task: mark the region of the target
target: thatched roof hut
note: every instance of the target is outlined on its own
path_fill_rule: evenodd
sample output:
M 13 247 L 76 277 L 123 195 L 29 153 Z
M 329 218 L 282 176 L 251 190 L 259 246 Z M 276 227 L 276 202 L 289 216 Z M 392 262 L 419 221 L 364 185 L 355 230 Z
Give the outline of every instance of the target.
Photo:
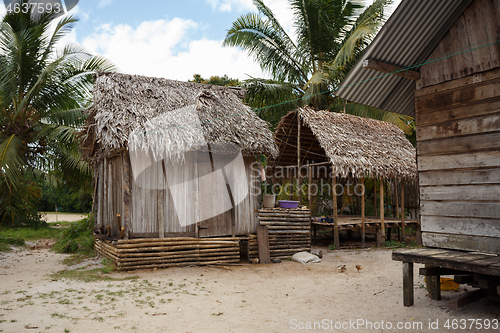
M 340 113 L 316 110 L 307 106 L 290 112 L 282 118 L 276 130 L 275 137 L 279 150 L 279 156 L 270 162 L 273 168 L 284 168 L 297 170 L 299 201 L 303 190 L 301 179 L 305 170 L 309 179 L 308 194 L 309 206 L 312 210 L 312 194 L 313 182 L 313 178 L 331 178 L 330 189 L 328 194 L 332 196 L 334 227 L 334 244 L 336 249 L 340 249 L 339 234 L 339 220 L 337 214 L 338 197 L 336 180 L 343 181 L 347 178 L 355 178 L 362 184 L 361 205 L 361 218 L 355 217 L 346 222 L 352 228 L 360 228 L 363 248 L 365 244 L 365 190 L 364 185 L 365 177 L 380 179 L 380 220 L 379 229 L 383 238 L 385 238 L 385 218 L 384 189 L 388 179 L 393 182 L 393 198 L 398 197 L 396 184 L 400 182 L 403 189 L 401 196 L 401 211 L 404 212 L 404 182 L 410 183 L 415 194 L 417 169 L 416 160 L 416 150 L 397 126 L 381 121 Z M 400 224 L 404 232 L 404 215 L 402 215 Z M 295 174 L 288 172 L 291 181 Z M 376 201 L 376 185 L 374 189 L 374 201 Z M 392 207 L 399 207 L 397 199 Z
M 209 237 L 231 235 L 243 235 L 255 231 L 258 222 L 254 214 L 258 206 L 258 196 L 249 189 L 256 177 L 251 166 L 258 154 L 277 157 L 278 151 L 267 123 L 259 118 L 242 101 L 244 91 L 238 88 L 223 87 L 140 76 L 101 72 L 96 74 L 93 105 L 89 110 L 89 116 L 82 134 L 84 156 L 93 166 L 95 187 L 94 206 L 97 228 L 105 230 L 109 226 L 114 237 L 123 226 L 129 237 Z M 219 204 L 229 209 L 217 211 L 213 209 Z M 213 154 L 218 154 L 218 159 L 213 158 Z M 117 219 L 118 213 L 123 220 Z
M 239 88 L 224 87 L 133 75 L 104 72 L 96 73 L 93 104 L 89 111 L 89 115 L 83 137 L 84 157 L 92 162 L 111 156 L 118 150 L 129 147 L 129 135 L 134 131 L 138 133 L 148 133 L 148 137 L 136 138 L 135 145 L 155 147 L 162 145 L 166 150 L 186 148 L 182 145 L 193 144 L 196 149 L 196 129 L 201 126 L 206 142 L 216 144 L 232 143 L 240 147 L 244 155 L 264 154 L 270 156 L 277 156 L 277 149 L 267 123 L 258 117 L 249 107 L 241 102 L 245 92 Z
M 300 154 L 300 164 L 305 165 L 314 163 L 329 162 L 333 164 L 333 171 L 336 176 L 344 178 L 350 175 L 356 178 L 365 177 L 392 179 L 404 179 L 416 177 L 417 170 L 415 149 L 407 139 L 401 129 L 394 125 L 386 122 L 340 113 L 325 111 L 318 111 L 306 106 L 288 113 L 279 123 L 275 134 L 280 154 L 272 163 L 278 166 L 286 166 L 297 165 L 298 125 L 299 118 L 301 123 L 300 141 L 301 145 Z

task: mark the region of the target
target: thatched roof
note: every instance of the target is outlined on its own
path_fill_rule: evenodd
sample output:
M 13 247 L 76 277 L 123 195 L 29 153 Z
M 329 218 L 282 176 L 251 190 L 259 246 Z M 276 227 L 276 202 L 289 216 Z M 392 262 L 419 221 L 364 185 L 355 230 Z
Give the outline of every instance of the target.
M 198 148 L 203 141 L 216 145 L 233 144 L 239 146 L 245 155 L 264 154 L 268 156 L 277 156 L 278 151 L 273 139 L 272 133 L 268 128 L 268 123 L 262 120 L 243 103 L 244 91 L 238 88 L 216 86 L 140 76 L 115 73 L 101 72 L 96 74 L 93 102 L 83 134 L 84 159 L 95 161 L 124 148 L 129 149 L 131 144 L 136 148 L 142 148 L 177 152 Z M 203 138 L 200 137 L 201 130 Z
M 303 107 L 289 113 L 281 119 L 275 134 L 280 154 L 272 163 L 273 165 L 289 166 L 297 164 L 297 155 L 298 117 L 301 121 L 301 165 L 311 163 L 332 162 L 334 175 L 346 177 L 350 174 L 355 177 L 398 178 L 415 178 L 417 173 L 416 156 L 416 150 L 407 139 L 401 129 L 391 123 L 346 114 L 315 110 L 309 107 Z

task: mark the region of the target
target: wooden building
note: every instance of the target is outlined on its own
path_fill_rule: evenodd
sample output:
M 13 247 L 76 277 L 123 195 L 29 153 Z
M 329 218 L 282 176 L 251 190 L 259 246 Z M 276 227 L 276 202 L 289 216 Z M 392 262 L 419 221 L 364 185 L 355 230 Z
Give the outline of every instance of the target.
M 249 233 L 255 233 L 257 224 L 258 192 L 251 190 L 260 187 L 260 181 L 251 165 L 259 153 L 276 157 L 277 149 L 267 123 L 259 118 L 242 102 L 243 92 L 239 88 L 222 87 L 139 76 L 114 73 L 97 73 L 96 77 L 93 102 L 83 134 L 84 157 L 89 161 L 94 171 L 94 212 L 96 228 L 105 233 L 109 226 L 111 236 L 118 238 L 121 230 L 123 238 L 169 238 L 184 237 L 201 238 L 245 235 Z M 241 153 L 243 162 L 238 171 L 243 174 L 245 184 L 231 184 L 233 175 L 227 174 L 228 179 L 221 184 L 203 182 L 204 176 L 223 168 Z M 240 188 L 244 188 L 246 192 L 240 194 L 238 202 L 229 202 L 229 210 L 205 219 L 203 214 L 218 200 L 225 200 L 228 191 L 241 192 Z M 175 198 L 171 184 L 181 186 Z M 224 151 L 229 147 L 236 147 L 235 151 Z M 203 189 L 210 189 L 209 193 L 201 194 Z
M 418 227 L 418 220 L 405 220 L 404 214 L 390 218 L 384 202 L 384 190 L 386 194 L 389 184 L 403 186 L 416 192 L 416 180 L 417 170 L 415 149 L 397 126 L 386 122 L 356 116 L 348 114 L 316 110 L 308 106 L 289 112 L 278 124 L 275 135 L 280 155 L 270 161 L 270 167 L 301 171 L 288 173 L 300 180 L 306 178 L 311 185 L 316 179 L 324 179 L 335 189 L 334 196 L 339 195 L 336 185 L 348 179 L 353 184 L 364 184 L 365 178 L 379 179 L 380 188 L 374 187 L 380 198 L 379 217 L 365 217 L 365 195 L 360 195 L 361 209 L 359 216 L 345 216 L 337 214 L 337 200 L 333 199 L 334 241 L 336 249 L 340 248 L 338 230 L 360 230 L 362 237 L 362 245 L 364 246 L 366 228 L 382 234 L 378 235 L 384 240 L 386 233 L 386 227 L 402 227 L 404 232 L 405 223 Z M 309 187 L 309 208 L 312 209 L 311 186 Z M 404 194 L 399 204 L 404 212 Z M 318 222 L 313 222 L 313 227 L 329 224 Z M 398 198 L 401 191 L 397 191 Z
M 348 100 L 390 111 L 403 113 L 415 117 L 417 140 L 417 153 L 420 189 L 422 239 L 425 246 L 436 248 L 483 252 L 472 255 L 467 252 L 435 250 L 397 254 L 392 258 L 405 261 L 405 305 L 413 304 L 411 285 L 413 261 L 450 269 L 446 272 L 452 274 L 454 269 L 477 274 L 472 279 L 477 286 L 490 289 L 490 296 L 498 299 L 496 287 L 500 282 L 499 258 L 484 253 L 500 254 L 500 35 L 500 0 L 419 1 L 403 0 L 367 50 L 345 79 L 337 95 Z M 431 297 L 439 298 L 439 270 L 429 271 L 429 281 L 437 281 L 437 286 L 431 287 Z

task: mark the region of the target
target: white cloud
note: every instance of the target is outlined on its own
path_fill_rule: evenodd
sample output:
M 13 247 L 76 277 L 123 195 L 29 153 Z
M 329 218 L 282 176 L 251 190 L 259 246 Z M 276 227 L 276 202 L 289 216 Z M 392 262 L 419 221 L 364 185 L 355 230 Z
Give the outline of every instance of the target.
M 193 74 L 201 74 L 204 78 L 213 75 L 227 75 L 234 78 L 245 79 L 247 74 L 254 76 L 262 76 L 259 66 L 241 50 L 233 48 L 222 48 L 222 41 L 208 40 L 192 40 L 188 38 L 190 32 L 196 31 L 199 27 L 195 22 L 185 19 L 175 18 L 171 20 L 146 21 L 142 23 L 135 29 L 128 25 L 104 25 L 98 28 L 94 34 L 83 41 L 84 47 L 91 52 L 102 54 L 113 62 L 121 72 L 183 80 L 191 79 Z
M 98 3 L 98 8 L 104 8 L 108 6 L 114 2 L 114 0 L 100 0 L 99 5 Z
M 233 8 L 234 9 L 238 11 L 250 10 L 254 8 L 252 2 L 252 0 L 206 0 L 211 6 L 213 10 L 217 10 L 221 12 L 231 12 Z

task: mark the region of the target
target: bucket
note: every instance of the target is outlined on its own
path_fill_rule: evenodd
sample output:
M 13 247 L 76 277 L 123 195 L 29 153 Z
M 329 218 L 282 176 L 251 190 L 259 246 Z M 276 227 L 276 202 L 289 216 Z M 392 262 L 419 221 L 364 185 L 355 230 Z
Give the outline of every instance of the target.
M 299 201 L 281 200 L 279 202 L 281 208 L 294 209 L 298 208 L 299 202 Z
M 268 195 L 264 194 L 263 197 L 263 204 L 265 208 L 274 208 L 275 206 L 276 199 L 276 195 Z

